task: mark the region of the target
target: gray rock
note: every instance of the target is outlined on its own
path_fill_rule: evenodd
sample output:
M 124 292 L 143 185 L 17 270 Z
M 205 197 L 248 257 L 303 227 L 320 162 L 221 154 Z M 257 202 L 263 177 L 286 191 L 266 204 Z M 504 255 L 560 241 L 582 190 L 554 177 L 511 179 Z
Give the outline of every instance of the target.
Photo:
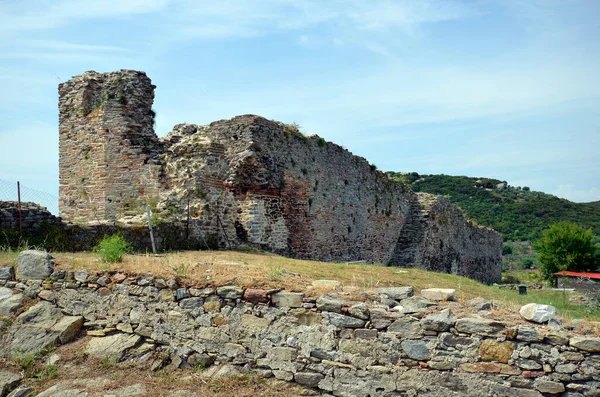
M 13 280 L 14 278 L 14 267 L 12 266 L 0 266 L 0 280 Z
M 78 389 L 70 388 L 66 385 L 60 383 L 53 386 L 41 393 L 36 396 L 39 397 L 87 397 L 88 393 Z
M 0 370 L 0 397 L 5 396 L 18 385 L 21 379 L 21 375 L 2 370 Z
M 335 326 L 339 328 L 361 328 L 365 326 L 365 321 L 357 318 L 336 313 L 324 312 L 323 315 L 330 324 Z
M 20 253 L 17 259 L 16 274 L 16 280 L 44 280 L 52 274 L 54 267 L 51 256 L 46 251 L 26 250 Z
M 76 271 L 74 276 L 75 280 L 80 282 L 83 283 L 87 281 L 88 277 L 88 272 L 84 270 L 80 270 Z
M 384 309 L 380 308 L 369 308 L 370 315 L 370 319 L 372 327 L 379 330 L 386 328 L 390 325 L 393 321 L 391 314 Z
M 553 319 L 556 315 L 556 308 L 552 306 L 548 305 L 533 303 L 522 306 L 519 312 L 522 317 L 527 320 L 538 323 L 544 323 Z
M 359 304 L 352 305 L 348 310 L 348 314 L 349 314 L 354 317 L 358 318 L 362 320 L 367 320 L 370 318 L 370 314 L 368 305 L 364 303 L 357 303 Z
M 114 335 L 98 338 L 92 338 L 87 346 L 86 351 L 89 356 L 100 358 L 108 358 L 116 362 L 118 362 L 122 360 L 128 350 L 136 346 L 141 340 L 140 335 L 119 333 Z
M 176 300 L 178 300 L 178 301 L 183 299 L 188 298 L 191 296 L 189 290 L 186 288 L 178 288 L 176 291 Z
M 83 317 L 79 316 L 66 316 L 57 308 L 47 301 L 41 301 L 18 317 L 7 332 L 7 347 L 11 354 L 18 351 L 22 354 L 31 354 L 52 346 L 57 346 L 68 342 L 75 338 L 81 328 L 83 321 Z
M 443 332 L 449 330 L 454 324 L 454 320 L 451 313 L 449 309 L 445 309 L 438 314 L 432 314 L 424 318 L 421 322 L 423 329 L 428 330 L 439 332 Z
M 558 382 L 551 381 L 540 378 L 535 381 L 534 386 L 535 389 L 542 393 L 556 394 L 561 393 L 565 391 L 565 387 L 562 383 Z
M 600 338 L 594 337 L 576 336 L 570 339 L 569 344 L 577 349 L 589 352 L 596 353 L 600 352 Z
M 65 279 L 67 274 L 66 270 L 62 269 L 58 270 L 55 270 L 50 276 L 51 279 L 55 281 Z
M 34 389 L 30 387 L 26 387 L 24 388 L 17 388 L 7 395 L 7 397 L 30 397 L 30 396 L 34 395 Z
M 241 287 L 233 285 L 229 285 L 229 286 L 218 287 L 217 290 L 217 295 L 218 295 L 224 299 L 238 299 L 242 298 L 244 290 Z
M 375 291 L 376 293 L 386 295 L 390 298 L 394 300 L 399 301 L 410 297 L 414 295 L 414 288 L 409 286 L 410 287 L 396 287 L 376 288 Z
M 323 375 L 318 373 L 304 372 L 299 372 L 294 375 L 295 382 L 308 387 L 317 387 L 319 383 L 324 377 Z
M 486 336 L 490 335 L 494 335 L 504 331 L 505 327 L 504 323 L 492 320 L 472 317 L 468 318 L 462 318 L 457 320 L 455 324 L 455 328 L 462 333 L 482 335 Z
M 402 348 L 411 359 L 422 361 L 423 360 L 429 360 L 431 357 L 431 352 L 427 345 L 426 341 L 418 340 L 404 340 L 401 344 Z
M 341 310 L 345 302 L 326 296 L 321 296 L 316 301 L 316 306 L 319 310 L 324 311 L 330 312 L 341 313 Z
M 127 386 L 114 390 L 112 390 L 108 393 L 103 395 L 107 397 L 112 396 L 117 397 L 134 396 L 147 395 L 147 390 L 145 385 L 140 383 Z
M 17 311 L 23 304 L 23 294 L 13 294 L 12 289 L 0 287 L 0 315 L 5 317 L 17 312 Z
M 454 301 L 456 297 L 456 289 L 438 288 L 430 288 L 428 289 L 421 290 L 421 296 L 431 301 Z
M 544 340 L 544 336 L 542 335 L 534 329 L 530 327 L 522 326 L 517 327 L 517 340 L 529 342 L 540 342 Z
M 419 296 L 415 296 L 407 298 L 401 301 L 399 306 L 395 307 L 394 310 L 402 314 L 409 314 L 418 313 L 424 311 L 424 309 L 431 307 L 438 305 L 437 304 Z
M 196 308 L 203 307 L 204 301 L 204 299 L 200 297 L 194 297 L 190 298 L 187 298 L 183 299 L 179 302 L 179 306 L 184 309 L 192 309 Z
M 404 317 L 398 319 L 388 327 L 388 332 L 392 332 L 396 333 L 398 337 L 402 338 L 413 339 L 419 338 L 423 336 L 423 330 L 418 320 L 411 317 Z

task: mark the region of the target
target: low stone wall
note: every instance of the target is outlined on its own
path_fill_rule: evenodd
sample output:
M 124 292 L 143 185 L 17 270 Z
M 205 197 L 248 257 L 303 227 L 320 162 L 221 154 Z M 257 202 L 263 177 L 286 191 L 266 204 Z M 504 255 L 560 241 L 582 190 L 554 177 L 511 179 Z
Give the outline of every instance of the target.
M 17 348 L 31 350 L 23 341 L 35 340 L 34 349 L 43 349 L 46 343 L 65 343 L 81 327 L 83 333 L 93 337 L 85 350 L 89 356 L 110 357 L 118 361 L 133 361 L 156 370 L 168 365 L 184 368 L 192 366 L 205 367 L 209 371 L 221 371 L 225 366 L 235 373 L 254 371 L 263 376 L 293 381 L 328 395 L 343 396 L 600 396 L 600 339 L 532 324 L 508 325 L 486 310 L 459 319 L 451 312 L 464 312 L 464 306 L 454 302 L 436 302 L 415 295 L 411 286 L 365 290 L 342 288 L 334 281 L 318 282 L 319 291 L 329 286 L 332 293 L 318 298 L 299 292 L 245 288 L 233 285 L 219 287 L 190 285 L 149 276 L 129 276 L 118 273 L 87 274 L 84 270 L 74 273 L 57 270 L 42 281 L 26 280 L 13 281 L 10 271 L 0 272 L 0 298 L 9 289 L 14 304 L 15 296 L 25 295 L 42 301 L 16 319 L 2 336 L 2 353 L 9 354 Z M 60 317 L 51 324 L 67 324 L 65 331 L 54 325 L 51 332 L 28 338 L 26 334 L 41 327 L 27 328 L 27 324 L 36 323 L 36 314 L 46 311 Z M 478 301 L 478 308 L 489 308 Z M 45 343 L 48 334 L 54 335 Z

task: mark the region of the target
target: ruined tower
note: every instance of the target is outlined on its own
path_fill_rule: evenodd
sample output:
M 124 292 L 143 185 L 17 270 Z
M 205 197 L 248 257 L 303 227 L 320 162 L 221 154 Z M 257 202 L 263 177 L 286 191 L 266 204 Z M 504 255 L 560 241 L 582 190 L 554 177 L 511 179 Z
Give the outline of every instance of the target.
M 59 85 L 59 157 L 60 179 L 59 207 L 60 215 L 64 220 L 77 223 L 112 223 L 126 215 L 133 215 L 144 210 L 145 203 L 158 200 L 161 167 L 159 157 L 160 143 L 153 129 L 154 115 L 152 108 L 155 87 L 144 72 L 122 70 L 116 72 L 100 74 L 95 72 L 87 72 Z

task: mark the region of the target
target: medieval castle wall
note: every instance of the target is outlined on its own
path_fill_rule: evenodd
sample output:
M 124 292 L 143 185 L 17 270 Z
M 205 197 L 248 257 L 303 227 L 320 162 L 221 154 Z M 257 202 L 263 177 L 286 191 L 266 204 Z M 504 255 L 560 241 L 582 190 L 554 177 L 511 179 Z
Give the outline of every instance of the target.
M 458 208 L 440 198 L 416 195 L 403 184 L 391 180 L 363 158 L 355 156 L 345 149 L 316 136 L 305 137 L 295 127 L 252 115 L 239 116 L 207 125 L 179 124 L 164 138 L 159 140 L 153 130 L 153 85 L 144 73 L 131 70 L 102 74 L 88 72 L 60 85 L 60 215 L 66 221 L 84 224 L 133 224 L 141 219 L 145 206 L 151 205 L 156 222 L 185 224 L 187 237 L 224 247 L 234 247 L 247 243 L 275 252 L 299 258 L 344 261 L 365 260 L 371 262 L 416 266 L 470 276 L 485 281 L 497 281 L 500 277 L 501 237 L 495 232 L 474 226 L 464 219 Z

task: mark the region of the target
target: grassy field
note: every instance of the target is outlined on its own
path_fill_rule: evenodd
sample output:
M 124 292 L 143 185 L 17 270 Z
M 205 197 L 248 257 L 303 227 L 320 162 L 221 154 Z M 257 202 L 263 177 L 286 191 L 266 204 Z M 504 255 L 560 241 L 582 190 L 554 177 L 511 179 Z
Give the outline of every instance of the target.
M 57 268 L 72 270 L 84 269 L 91 272 L 104 271 L 117 271 L 129 274 L 151 274 L 157 277 L 182 279 L 191 285 L 202 287 L 235 284 L 246 287 L 283 288 L 292 291 L 303 291 L 316 279 L 331 279 L 340 281 L 345 287 L 358 287 L 368 289 L 387 286 L 413 286 L 416 291 L 427 288 L 455 288 L 459 302 L 478 296 L 496 302 L 501 306 L 513 311 L 518 310 L 524 304 L 533 302 L 552 305 L 556 307 L 560 316 L 569 319 L 579 318 L 591 321 L 600 321 L 600 310 L 569 303 L 569 293 L 565 294 L 561 291 L 545 290 L 530 290 L 527 295 L 519 295 L 517 291 L 499 289 L 495 286 L 489 286 L 470 279 L 450 274 L 429 272 L 423 270 L 362 264 L 330 263 L 292 259 L 265 252 L 217 251 L 186 251 L 155 255 L 131 254 L 125 256 L 123 262 L 116 264 L 107 264 L 100 261 L 98 255 L 89 252 L 77 253 L 53 253 Z M 0 265 L 10 265 L 16 263 L 17 252 L 0 252 Z

